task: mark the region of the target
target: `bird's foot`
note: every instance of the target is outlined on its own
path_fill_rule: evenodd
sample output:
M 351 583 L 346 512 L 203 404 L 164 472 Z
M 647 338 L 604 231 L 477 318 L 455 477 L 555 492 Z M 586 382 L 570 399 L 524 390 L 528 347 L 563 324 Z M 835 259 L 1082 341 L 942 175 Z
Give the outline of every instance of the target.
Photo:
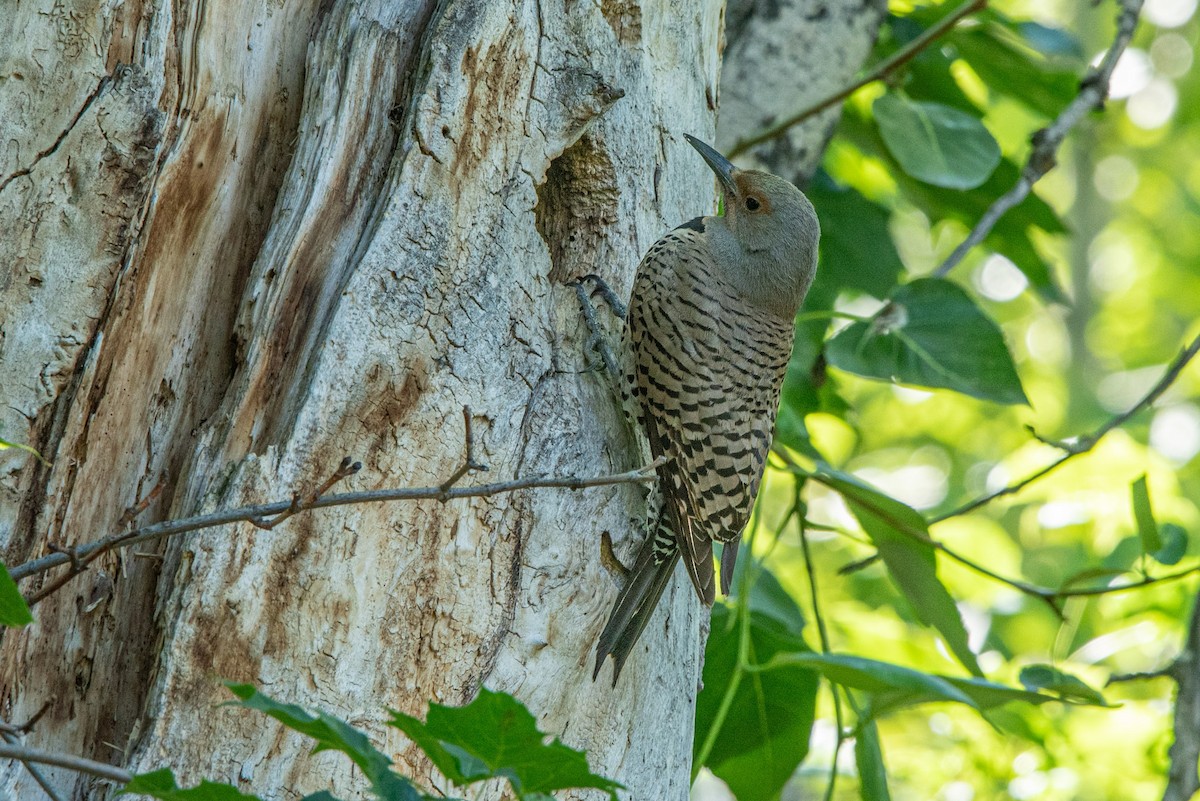
M 621 375 L 617 360 L 610 347 L 597 317 L 595 308 L 592 303 L 591 294 L 585 286 L 584 281 L 589 279 L 585 278 L 573 283 L 581 308 L 585 323 L 589 332 L 589 336 L 585 344 L 585 352 L 597 352 L 600 356 L 602 364 L 610 376 L 615 379 Z M 596 278 L 608 293 L 612 292 L 601 280 Z M 594 366 L 589 365 L 589 370 Z
M 588 274 L 577 279 L 578 284 L 589 284 L 593 287 L 588 296 L 599 295 L 605 302 L 614 316 L 624 320 L 627 313 L 627 308 L 614 291 L 601 277 L 595 274 Z

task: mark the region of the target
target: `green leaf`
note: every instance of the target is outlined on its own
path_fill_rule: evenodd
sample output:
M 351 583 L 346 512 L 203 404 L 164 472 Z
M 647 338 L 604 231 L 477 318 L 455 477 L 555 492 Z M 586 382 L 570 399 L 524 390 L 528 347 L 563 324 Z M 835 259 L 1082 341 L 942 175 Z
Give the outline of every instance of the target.
M 1038 705 L 1053 701 L 1075 704 L 1085 704 L 1090 702 L 1004 686 L 978 678 L 965 678 L 940 676 L 940 678 L 971 699 L 972 705 L 982 713 L 1015 702 Z M 902 690 L 877 694 L 873 700 L 872 708 L 876 716 L 898 709 L 929 702 L 948 700 L 941 696 L 927 695 Z
M 1164 546 L 1159 533 L 1158 525 L 1154 517 L 1149 496 L 1146 475 L 1143 475 L 1131 485 L 1132 505 L 1142 547 L 1143 553 L 1150 554 L 1157 552 Z
M 21 627 L 33 622 L 33 617 L 30 610 L 18 588 L 8 571 L 7 566 L 0 562 L 0 625 L 11 627 Z
M 797 322 L 792 353 L 782 389 L 775 431 L 775 436 L 779 442 L 814 459 L 821 458 L 810 441 L 804 418 L 808 414 L 821 409 L 832 390 L 826 388 L 828 384 L 822 351 L 829 319 L 810 319 Z
M 1062 29 L 1043 25 L 1032 21 L 1025 21 L 1017 24 L 1017 29 L 1030 46 L 1047 56 L 1066 57 L 1080 61 L 1084 60 L 1084 52 L 1079 40 L 1070 33 Z
M 1151 553 L 1151 557 L 1161 564 L 1168 566 L 1177 565 L 1187 551 L 1188 539 L 1186 531 L 1178 525 L 1171 523 L 1164 523 L 1159 528 L 1159 533 L 1163 543 L 1162 547 Z
M 931 185 L 955 189 L 972 189 L 984 183 L 1001 160 L 1000 147 L 985 126 L 975 117 L 958 109 L 937 102 L 915 101 L 896 93 L 889 93 L 878 98 L 873 105 L 875 119 L 887 148 L 908 175 Z
M 1008 95 L 1043 116 L 1054 117 L 1074 99 L 1079 85 L 1079 77 L 1074 70 L 1046 62 L 1037 52 L 998 25 L 985 25 L 970 29 L 959 29 L 950 34 L 948 41 L 954 45 L 960 55 L 988 86 L 990 90 Z
M 965 94 L 951 72 L 952 60 L 937 46 L 921 50 L 909 63 L 902 77 L 902 86 L 906 94 L 914 99 L 936 101 L 953 107 L 977 117 L 982 117 L 983 113 Z M 877 48 L 875 63 L 893 54 L 903 46 L 910 43 L 937 21 L 933 19 L 917 21 L 912 15 L 899 16 L 889 14 L 888 21 L 880 38 L 885 41 L 890 32 L 893 42 L 882 41 L 883 47 Z
M 743 540 L 731 584 L 733 591 L 730 596 L 730 602 L 736 602 L 736 590 L 742 586 L 742 575 L 745 570 L 754 570 L 754 579 L 750 589 L 750 607 L 752 611 L 762 616 L 761 620 L 773 624 L 778 630 L 799 639 L 802 635 L 805 624 L 804 614 L 795 600 L 780 583 L 778 579 L 751 553 L 747 542 Z
M 877 728 L 874 721 L 868 719 L 860 722 L 855 742 L 855 760 L 860 782 L 860 797 L 865 801 L 890 801 L 890 795 L 887 784 L 887 774 L 884 762 Z
M 774 664 L 812 668 L 827 679 L 843 686 L 870 694 L 871 717 L 878 718 L 887 713 L 926 703 L 950 702 L 964 704 L 982 712 L 1015 702 L 1038 705 L 1053 701 L 1077 704 L 1093 704 L 1080 698 L 1069 698 L 1006 686 L 975 677 L 963 678 L 924 673 L 910 668 L 857 656 L 842 654 L 820 654 L 807 651 L 776 656 Z
M 1019 673 L 1019 681 L 1029 690 L 1043 690 L 1056 694 L 1063 701 L 1102 706 L 1110 706 L 1101 693 L 1076 677 L 1049 665 L 1039 664 L 1027 666 Z
M 44 466 L 51 467 L 52 465 L 48 460 L 44 458 L 40 452 L 30 446 L 18 443 L 14 443 L 0 438 L 0 450 L 4 450 L 10 448 L 14 448 L 29 453 L 39 460 Z
M 840 493 L 877 549 L 893 581 L 905 597 L 920 620 L 940 633 L 950 650 L 973 675 L 979 676 L 983 674 L 969 645 L 966 629 L 953 599 L 937 576 L 936 553 L 930 542 L 926 521 L 918 512 L 847 475 L 822 466 L 815 478 Z
M 523 799 L 571 788 L 595 788 L 603 791 L 616 801 L 615 790 L 622 787 L 617 782 L 591 773 L 586 756 L 555 739 L 547 744 L 546 734 L 538 730 L 535 718 L 522 704 L 510 695 L 481 688 L 476 698 L 464 707 L 452 707 L 431 703 L 424 723 L 413 717 L 393 711 L 389 724 L 401 730 L 423 749 L 442 773 L 455 784 L 463 785 L 494 777 L 506 777 L 517 795 Z
M 298 706 L 281 703 L 260 692 L 252 685 L 231 683 L 226 685 L 240 700 L 238 705 L 265 713 L 289 728 L 317 740 L 314 751 L 335 750 L 346 754 L 362 771 L 377 796 L 390 801 L 421 801 L 422 797 L 409 780 L 391 771 L 391 759 L 375 748 L 364 733 L 335 717 L 319 711 L 315 716 Z
M 258 796 L 244 794 L 231 785 L 204 781 L 194 788 L 179 788 L 171 770 L 165 768 L 153 772 L 136 775 L 118 794 L 141 794 L 165 801 L 260 801 Z
M 897 288 L 887 306 L 870 321 L 853 323 L 828 342 L 827 352 L 830 363 L 841 369 L 870 378 L 887 379 L 920 386 L 951 389 L 981 399 L 1006 404 L 1027 404 L 1028 402 L 999 327 L 983 313 L 961 288 L 949 281 L 926 277 Z
M 896 285 L 904 267 L 893 241 L 888 226 L 890 214 L 886 208 L 870 201 L 856 190 L 835 187 L 826 175 L 824 180 L 815 180 L 806 192 L 818 213 L 821 229 L 819 269 L 816 278 L 816 296 L 821 296 L 823 286 L 838 291 L 849 289 L 858 290 L 878 298 L 885 298 Z
M 898 692 L 922 699 L 914 703 L 941 701 L 961 703 L 973 707 L 977 706 L 973 699 L 945 678 L 893 664 L 851 655 L 825 653 L 801 652 L 786 655 L 781 661 L 787 664 L 806 667 L 816 671 L 831 681 L 843 686 L 879 695 Z
M 725 720 L 705 764 L 728 785 L 739 801 L 774 801 L 807 753 L 814 718 L 818 680 L 813 670 L 794 664 L 767 671 L 743 673 Z M 712 630 L 706 648 L 702 689 L 697 700 L 694 748 L 699 749 L 706 739 L 727 691 L 738 660 L 739 628 L 732 624 L 736 612 L 724 602 L 713 607 Z M 809 651 L 805 642 L 760 612 L 752 611 L 749 617 L 749 659 L 752 664 L 764 664 L 777 655 Z
M 873 156 L 883 161 L 905 197 L 929 216 L 931 220 L 954 219 L 969 227 L 973 227 L 995 199 L 1010 189 L 1019 178 L 1022 169 L 1009 159 L 1003 159 L 983 186 L 964 192 L 937 188 L 908 177 L 888 150 L 870 117 L 852 106 L 846 106 L 839 129 L 840 139 L 868 156 Z M 1001 217 L 984 241 L 984 246 L 1009 258 L 1025 273 L 1032 286 L 1049 302 L 1066 303 L 1066 298 L 1054 279 L 1049 266 L 1034 246 L 1029 232 L 1037 227 L 1050 234 L 1064 233 L 1066 229 L 1062 221 L 1051 207 L 1037 195 L 1035 191 Z

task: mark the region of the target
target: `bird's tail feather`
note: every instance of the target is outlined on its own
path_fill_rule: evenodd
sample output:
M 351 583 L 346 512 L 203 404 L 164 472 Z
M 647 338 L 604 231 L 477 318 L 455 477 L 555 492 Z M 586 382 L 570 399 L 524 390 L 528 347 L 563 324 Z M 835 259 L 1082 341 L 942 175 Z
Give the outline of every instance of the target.
M 680 556 L 679 547 L 674 547 L 670 555 L 662 553 L 662 542 L 655 548 L 657 536 L 650 536 L 642 546 L 597 644 L 593 681 L 597 677 L 607 656 L 612 655 L 614 664 L 613 679 L 614 687 L 625 662 L 653 613 L 673 573 Z

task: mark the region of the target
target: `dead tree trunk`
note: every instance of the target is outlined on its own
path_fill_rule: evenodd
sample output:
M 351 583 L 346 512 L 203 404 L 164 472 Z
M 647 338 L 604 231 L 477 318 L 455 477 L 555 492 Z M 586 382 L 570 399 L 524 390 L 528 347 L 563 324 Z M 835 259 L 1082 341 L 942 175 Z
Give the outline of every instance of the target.
M 713 209 L 712 178 L 680 134 L 712 135 L 723 22 L 721 2 L 351 2 L 347 0 L 90 5 L 84 9 L 38 0 L 13 7 L 0 20 L 0 263 L 0 436 L 37 447 L 52 468 L 11 449 L 0 454 L 0 530 L 9 566 L 114 532 L 131 503 L 152 496 L 138 523 L 282 498 L 317 485 L 348 454 L 366 466 L 338 489 L 439 485 L 463 460 L 462 406 L 471 407 L 476 457 L 490 467 L 489 480 L 535 473 L 589 475 L 634 467 L 603 378 L 587 371 L 576 298 L 565 282 L 590 271 L 627 290 L 640 253 L 667 228 Z M 274 797 L 329 788 L 344 795 L 360 786 L 346 762 L 308 747 L 267 720 L 226 706 L 221 679 L 256 683 L 280 699 L 322 708 L 365 728 L 421 782 L 439 783 L 397 732 L 382 725 L 387 706 L 417 714 L 428 700 L 465 702 L 483 682 L 525 700 L 544 728 L 588 752 L 594 770 L 618 778 L 636 799 L 686 799 L 703 618 L 685 577 L 678 577 L 616 688 L 590 680 L 590 651 L 617 586 L 599 559 L 601 533 L 609 532 L 623 557 L 637 544 L 638 488 L 532 491 L 469 501 L 353 506 L 301 514 L 271 532 L 235 525 L 113 554 L 37 606 L 35 625 L 2 635 L 1 715 L 17 723 L 47 707 L 28 744 L 146 770 L 170 765 L 186 783 L 210 777 Z M 105 792 L 76 775 L 45 770 L 65 796 L 91 799 Z M 3 787 L 16 800 L 42 793 L 19 767 L 4 766 Z M 27 594 L 58 577 L 54 572 L 22 583 Z

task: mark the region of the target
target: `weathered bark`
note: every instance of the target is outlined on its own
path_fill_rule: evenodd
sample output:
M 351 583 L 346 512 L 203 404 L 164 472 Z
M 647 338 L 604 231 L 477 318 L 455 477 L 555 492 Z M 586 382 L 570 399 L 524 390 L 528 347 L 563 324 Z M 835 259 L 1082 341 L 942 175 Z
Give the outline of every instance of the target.
M 607 386 L 586 368 L 576 298 L 563 281 L 590 271 L 627 290 L 639 255 L 665 228 L 713 209 L 712 179 L 680 134 L 711 135 L 722 27 L 720 2 L 399 2 L 289 1 L 59 5 L 48 1 L 20 4 L 0 17 L 0 227 L 0 423 L 6 439 L 29 442 L 55 464 L 51 469 L 12 450 L 0 454 L 0 527 L 8 565 L 112 532 L 125 509 L 161 481 L 164 488 L 138 522 L 284 497 L 320 481 L 349 453 L 366 468 L 339 488 L 439 484 L 462 459 L 461 406 L 472 407 L 477 453 L 495 478 L 533 473 L 586 475 L 633 466 Z M 547 730 L 589 753 L 593 768 L 628 785 L 632 799 L 686 799 L 703 618 L 685 577 L 677 577 L 616 688 L 590 681 L 590 650 L 617 587 L 598 559 L 601 532 L 610 532 L 624 555 L 636 545 L 639 489 L 530 492 L 471 501 L 345 507 L 300 515 L 270 533 L 236 525 L 112 556 L 37 607 L 37 624 L 5 635 L 0 653 L 2 716 L 19 722 L 49 703 L 29 743 L 145 770 L 169 764 L 183 780 L 224 779 L 273 797 L 331 787 L 344 795 L 361 787 L 344 759 L 306 755 L 306 744 L 262 717 L 225 707 L 220 679 L 254 682 L 281 699 L 325 709 L 365 728 L 420 781 L 438 782 L 398 733 L 382 725 L 387 707 L 420 713 L 427 701 L 465 702 L 481 683 L 519 695 Z M 2 785 L 16 799 L 41 793 L 21 769 L 5 765 Z M 81 799 L 102 793 L 84 779 L 47 769 L 53 783 Z

